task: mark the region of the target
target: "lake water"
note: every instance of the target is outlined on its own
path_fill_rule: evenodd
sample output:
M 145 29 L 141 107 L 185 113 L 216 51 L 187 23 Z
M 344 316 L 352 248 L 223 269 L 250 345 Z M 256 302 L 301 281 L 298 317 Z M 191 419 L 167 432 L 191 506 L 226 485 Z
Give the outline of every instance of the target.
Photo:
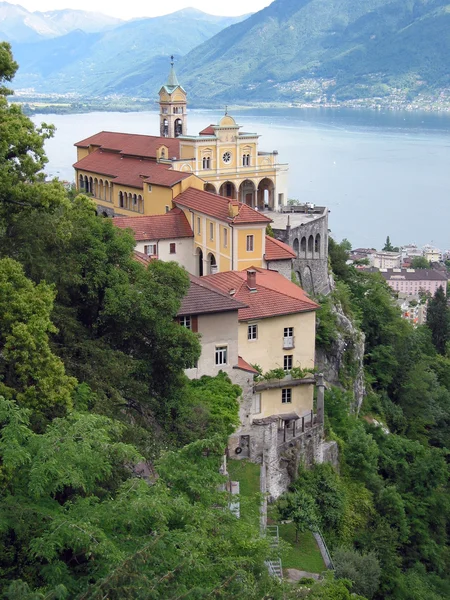
M 450 114 L 440 114 L 340 109 L 249 109 L 230 111 L 245 131 L 260 133 L 260 151 L 278 150 L 280 162 L 290 163 L 289 197 L 328 206 L 331 210 L 329 224 L 335 239 L 348 238 L 354 247 L 367 246 L 381 248 L 388 234 L 395 245 L 432 243 L 443 250 L 450 248 L 449 220 L 450 214 Z M 72 164 L 76 161 L 75 142 L 102 130 L 158 135 L 158 112 L 100 113 L 72 115 L 36 115 L 32 120 L 53 123 L 57 129 L 55 137 L 47 142 L 46 148 L 49 161 L 47 172 L 62 179 L 73 180 Z M 188 133 L 196 133 L 211 123 L 216 123 L 224 112 L 191 109 L 188 118 Z

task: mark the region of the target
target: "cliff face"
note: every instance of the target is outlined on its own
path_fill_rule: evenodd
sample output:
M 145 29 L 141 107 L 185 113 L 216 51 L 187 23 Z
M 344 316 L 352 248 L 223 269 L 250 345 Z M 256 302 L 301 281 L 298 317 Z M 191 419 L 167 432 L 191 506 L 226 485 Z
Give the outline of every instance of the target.
M 354 399 L 353 409 L 358 412 L 365 394 L 363 361 L 365 349 L 365 337 L 352 320 L 345 315 L 340 302 L 335 302 L 331 308 L 336 320 L 337 335 L 328 350 L 316 346 L 316 368 L 323 373 L 328 384 L 343 387 L 347 389 L 353 389 Z

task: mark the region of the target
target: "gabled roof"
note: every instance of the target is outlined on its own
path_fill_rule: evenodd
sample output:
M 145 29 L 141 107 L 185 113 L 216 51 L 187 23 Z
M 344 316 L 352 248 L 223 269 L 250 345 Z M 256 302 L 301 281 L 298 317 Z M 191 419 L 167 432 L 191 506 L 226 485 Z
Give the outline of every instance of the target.
M 136 261 L 147 266 L 151 261 L 156 260 L 154 257 L 151 257 L 141 252 L 134 250 L 134 256 L 133 256 Z
M 103 149 L 116 151 L 128 156 L 137 156 L 145 158 L 156 158 L 157 153 L 157 149 L 163 145 L 167 147 L 169 155 L 165 158 L 179 157 L 180 151 L 180 141 L 176 138 L 170 138 L 155 136 L 114 132 L 102 131 L 76 143 L 76 147 L 88 148 L 90 146 L 97 146 Z
M 254 223 L 269 223 L 272 219 L 244 204 L 224 197 L 216 194 L 192 188 L 189 188 L 175 197 L 173 201 L 176 205 L 180 205 L 213 217 L 226 222 L 235 224 Z M 234 217 L 230 217 L 229 208 L 230 201 L 238 206 L 238 214 Z
M 119 153 L 107 151 L 98 150 L 93 152 L 74 164 L 74 168 L 101 175 L 107 176 L 113 179 L 114 183 L 142 189 L 144 183 L 148 183 L 165 187 L 171 187 L 180 181 L 188 177 L 193 174 L 172 170 L 169 165 L 159 163 L 149 160 L 144 160 L 134 157 L 123 156 Z
M 319 305 L 312 301 L 302 289 L 275 271 L 255 268 L 256 274 L 256 291 L 250 291 L 247 282 L 247 271 L 229 271 L 203 277 L 226 294 L 235 289 L 233 297 L 247 305 L 247 307 L 239 310 L 239 321 L 246 321 L 251 319 L 264 318 L 310 311 L 318 309 Z
M 182 301 L 178 316 L 206 314 L 223 312 L 236 311 L 247 306 L 233 297 L 217 288 L 210 281 L 189 274 L 190 282 L 190 286 L 188 291 Z
M 215 134 L 214 126 L 215 125 L 211 124 L 205 128 L 201 131 L 199 133 L 200 136 L 214 136 Z
M 175 208 L 167 213 L 159 215 L 128 217 L 113 217 L 113 224 L 121 229 L 130 228 L 134 231 L 134 236 L 137 241 L 171 239 L 180 238 L 193 237 L 193 232 L 185 215 L 181 209 Z
M 291 249 L 289 245 L 270 236 L 266 236 L 266 240 L 265 253 L 264 257 L 266 261 L 283 260 L 291 259 L 296 257 L 296 253 Z
M 257 374 L 259 372 L 240 356 L 238 356 L 238 365 L 233 368 L 235 368 L 250 372 L 250 373 Z

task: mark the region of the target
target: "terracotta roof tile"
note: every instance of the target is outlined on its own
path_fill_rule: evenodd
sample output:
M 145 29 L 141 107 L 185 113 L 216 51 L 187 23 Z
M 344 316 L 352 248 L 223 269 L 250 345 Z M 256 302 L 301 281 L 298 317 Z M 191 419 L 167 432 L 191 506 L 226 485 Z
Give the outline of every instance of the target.
M 145 254 L 141 252 L 135 250 L 134 253 L 134 258 L 136 261 L 141 263 L 147 266 L 151 261 L 156 260 L 156 259 Z
M 240 356 L 238 356 L 238 364 L 235 368 L 236 368 L 250 372 L 254 374 L 258 374 L 258 371 L 248 363 Z
M 247 284 L 247 271 L 229 271 L 203 277 L 225 293 L 235 290 L 234 297 L 248 306 L 239 310 L 239 320 L 245 321 L 251 319 L 269 317 L 314 310 L 320 307 L 311 300 L 301 288 L 284 277 L 277 272 L 264 269 L 254 268 L 256 272 L 256 291 L 250 291 Z
M 174 204 L 178 204 L 229 223 L 270 223 L 271 219 L 242 203 L 235 201 L 239 208 L 238 214 L 233 218 L 229 216 L 229 207 L 230 199 L 224 197 L 216 194 L 192 188 L 189 188 L 174 198 Z
M 200 130 L 199 135 L 204 136 L 211 136 L 215 135 L 214 126 L 213 124 L 212 124 L 208 126 L 201 131 Z
M 175 171 L 168 165 L 161 164 L 154 161 L 124 156 L 116 152 L 97 150 L 82 159 L 74 164 L 74 168 L 111 177 L 115 183 L 137 188 L 142 189 L 144 183 L 159 185 L 165 187 L 171 187 L 192 174 Z
M 291 259 L 296 257 L 296 253 L 291 249 L 289 245 L 281 241 L 269 236 L 266 236 L 266 245 L 264 258 L 267 261 Z
M 196 276 L 190 275 L 190 286 L 188 291 L 182 301 L 178 316 L 203 314 L 223 312 L 236 311 L 246 306 L 245 304 L 219 289 L 210 282 Z
M 168 158 L 174 157 L 179 158 L 179 153 L 180 141 L 176 138 L 169 138 L 154 136 L 103 131 L 76 143 L 75 146 L 80 147 L 98 146 L 104 149 L 119 151 L 126 155 L 150 158 L 156 158 L 157 149 L 164 144 L 168 148 L 169 154 Z
M 134 231 L 134 236 L 137 241 L 170 239 L 188 237 L 193 237 L 193 232 L 185 215 L 181 209 L 175 208 L 167 213 L 160 215 L 128 217 L 113 217 L 113 224 L 121 229 L 130 228 Z

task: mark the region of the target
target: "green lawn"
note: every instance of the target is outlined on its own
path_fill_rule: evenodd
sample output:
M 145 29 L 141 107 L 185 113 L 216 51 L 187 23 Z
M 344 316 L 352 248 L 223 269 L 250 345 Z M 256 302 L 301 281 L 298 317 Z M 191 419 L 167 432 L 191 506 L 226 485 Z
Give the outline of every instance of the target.
M 259 527 L 260 493 L 260 465 L 249 462 L 245 460 L 228 460 L 227 467 L 231 481 L 239 481 L 240 489 L 241 517 L 247 517 L 251 519 L 256 527 Z
M 279 525 L 279 531 L 280 537 L 292 546 L 283 553 L 282 560 L 283 568 L 293 568 L 306 571 L 313 573 L 322 573 L 326 568 L 314 537 L 311 532 L 300 533 L 298 543 L 295 542 L 295 527 L 293 523 Z

